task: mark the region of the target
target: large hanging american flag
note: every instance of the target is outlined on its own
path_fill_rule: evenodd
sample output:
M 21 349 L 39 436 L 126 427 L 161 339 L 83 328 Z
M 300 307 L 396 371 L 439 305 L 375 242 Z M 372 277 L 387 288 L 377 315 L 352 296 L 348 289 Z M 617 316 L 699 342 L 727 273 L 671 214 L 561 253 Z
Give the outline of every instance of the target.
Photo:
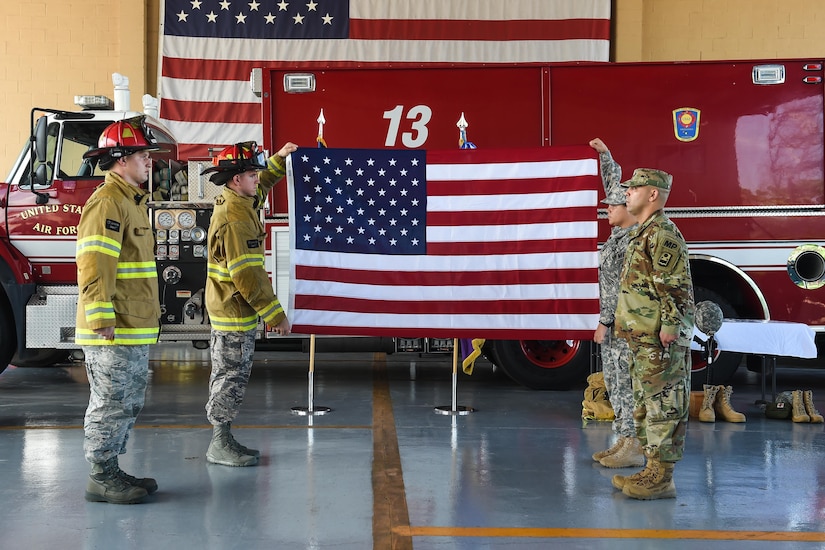
M 160 70 L 160 115 L 181 144 L 181 158 L 207 155 L 207 147 L 255 139 L 262 141 L 260 100 L 252 92 L 249 85 L 251 70 L 257 67 L 309 67 L 435 63 L 452 64 L 541 63 L 571 61 L 609 61 L 611 0 L 180 0 L 164 0 Z
M 291 266 L 288 314 L 295 333 L 377 336 L 518 339 L 589 338 L 599 318 L 597 231 L 598 166 L 590 147 L 553 147 L 530 149 L 428 151 L 306 148 L 291 155 L 288 164 Z

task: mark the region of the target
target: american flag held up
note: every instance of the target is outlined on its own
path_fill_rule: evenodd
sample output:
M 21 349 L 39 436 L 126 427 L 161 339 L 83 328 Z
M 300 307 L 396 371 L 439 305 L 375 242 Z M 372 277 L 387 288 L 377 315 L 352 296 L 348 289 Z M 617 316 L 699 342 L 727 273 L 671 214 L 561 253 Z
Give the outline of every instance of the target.
M 162 16 L 160 99 L 160 117 L 179 141 L 181 158 L 206 156 L 209 147 L 251 140 L 267 143 L 262 134 L 260 99 L 254 95 L 249 84 L 253 67 L 299 67 L 399 66 L 424 63 L 454 65 L 604 61 L 609 61 L 611 0 L 311 0 L 165 0 Z
M 290 156 L 288 166 L 291 256 L 289 315 L 295 333 L 382 336 L 524 339 L 589 338 L 598 320 L 597 196 L 600 185 L 597 161 L 589 147 L 557 147 L 509 150 L 412 150 L 302 149 Z

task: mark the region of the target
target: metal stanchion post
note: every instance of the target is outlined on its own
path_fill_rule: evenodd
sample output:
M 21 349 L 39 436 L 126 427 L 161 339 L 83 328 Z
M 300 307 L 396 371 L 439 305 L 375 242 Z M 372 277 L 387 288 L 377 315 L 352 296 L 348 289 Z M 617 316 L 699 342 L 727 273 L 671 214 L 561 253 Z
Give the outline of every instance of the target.
M 455 337 L 454 342 L 452 380 L 452 406 L 437 406 L 433 409 L 436 414 L 447 415 L 466 415 L 475 410 L 471 407 L 461 406 L 457 405 L 457 370 L 459 350 L 459 340 Z
M 313 333 L 310 337 L 310 359 L 308 377 L 308 407 L 294 407 L 291 409 L 294 414 L 303 416 L 314 415 L 322 415 L 331 411 L 331 408 L 327 407 L 318 407 L 314 406 L 314 371 L 315 349 L 316 336 Z

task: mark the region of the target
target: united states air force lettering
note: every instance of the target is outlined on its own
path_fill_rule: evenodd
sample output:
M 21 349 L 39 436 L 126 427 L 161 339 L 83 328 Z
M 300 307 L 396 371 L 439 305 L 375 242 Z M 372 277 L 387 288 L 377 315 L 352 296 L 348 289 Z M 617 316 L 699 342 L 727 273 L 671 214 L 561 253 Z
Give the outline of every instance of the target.
M 69 204 L 63 204 L 61 205 L 44 205 L 26 209 L 20 214 L 23 220 L 38 218 L 42 215 L 60 213 L 73 214 L 78 216 L 82 213 L 83 205 Z M 44 223 L 38 220 L 32 227 L 32 231 L 49 235 L 76 235 L 77 231 L 76 225 L 56 225 Z

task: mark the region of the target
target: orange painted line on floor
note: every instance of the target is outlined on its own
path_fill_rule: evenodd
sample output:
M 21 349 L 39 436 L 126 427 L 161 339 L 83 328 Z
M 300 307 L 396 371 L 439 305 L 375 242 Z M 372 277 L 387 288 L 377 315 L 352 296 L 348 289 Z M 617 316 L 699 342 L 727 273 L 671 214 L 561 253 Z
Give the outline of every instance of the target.
M 384 353 L 376 353 L 373 360 L 373 454 L 372 477 L 373 503 L 373 548 L 384 550 L 413 550 L 412 537 L 404 532 L 409 531 L 409 516 L 399 448 Z
M 825 533 L 820 532 L 756 531 L 685 530 L 621 529 L 579 528 L 518 528 L 496 527 L 440 527 L 412 526 L 408 528 L 397 527 L 398 534 L 404 536 L 499 538 L 546 538 L 641 539 L 666 539 L 768 541 L 825 542 Z
M 323 426 L 315 425 L 233 425 L 232 429 L 296 429 L 300 430 L 313 429 L 319 429 L 323 430 L 332 429 L 341 429 L 372 430 L 372 426 L 368 425 L 325 425 Z M 29 426 L 0 426 L 0 431 L 39 430 L 54 429 L 54 430 L 83 429 L 83 425 L 33 425 Z M 179 425 L 169 424 L 140 424 L 133 427 L 136 429 L 212 429 L 211 424 L 183 424 Z

